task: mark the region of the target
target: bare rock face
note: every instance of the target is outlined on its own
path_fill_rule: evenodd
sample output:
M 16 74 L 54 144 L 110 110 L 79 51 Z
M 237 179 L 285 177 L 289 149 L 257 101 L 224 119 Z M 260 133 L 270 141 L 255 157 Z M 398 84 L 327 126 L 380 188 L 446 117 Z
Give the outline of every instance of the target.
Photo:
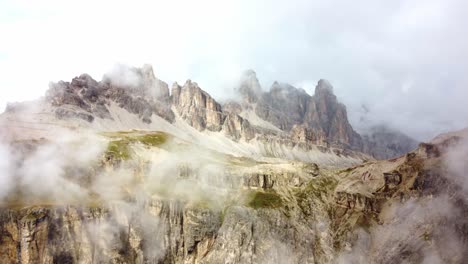
M 99 83 L 86 74 L 84 74 L 74 78 L 71 83 L 60 81 L 57 83 L 49 83 L 49 89 L 46 93 L 46 100 L 57 108 L 55 112 L 57 117 L 60 118 L 87 116 L 93 115 L 102 118 L 110 118 L 109 111 L 105 105 L 106 103 L 102 95 L 105 91 L 101 87 Z M 75 108 L 75 113 L 71 110 L 64 110 L 62 106 L 71 106 Z M 87 121 L 92 122 L 94 118 L 86 118 Z
M 292 139 L 296 142 L 304 143 L 311 142 L 312 142 L 317 145 L 322 146 L 327 146 L 327 139 L 324 133 L 320 131 L 317 131 L 304 125 L 294 125 L 290 132 Z
M 254 71 L 252 70 L 247 70 L 242 75 L 240 80 L 240 84 L 237 90 L 242 97 L 243 101 L 247 103 L 248 104 L 256 103 L 261 95 L 262 92 L 261 87 Z
M 358 133 L 355 132 L 349 123 L 345 106 L 339 102 L 333 92 L 332 86 L 325 80 L 320 80 L 316 88 L 314 96 L 309 96 L 304 90 L 296 88 L 287 84 L 274 83 L 269 92 L 263 94 L 257 105 L 256 110 L 257 115 L 266 120 L 272 123 L 281 129 L 289 132 L 294 126 L 298 125 L 308 129 L 311 134 L 316 135 L 317 140 L 321 142 L 325 141 L 332 145 L 349 148 L 356 150 L 361 150 L 362 146 L 361 139 Z M 293 132 L 293 134 L 298 132 L 298 126 Z
M 304 118 L 304 122 L 307 126 L 312 128 L 325 134 L 329 143 L 335 145 L 343 145 L 352 149 L 360 150 L 362 147 L 361 137 L 354 131 L 347 118 L 346 108 L 343 104 L 339 103 L 336 97 L 333 93 L 333 89 L 327 80 L 320 80 L 316 86 L 315 93 L 309 102 L 308 108 Z
M 235 114 L 239 115 L 242 111 L 243 110 L 241 104 L 238 103 L 234 101 L 230 101 L 228 102 L 223 104 L 222 109 L 223 107 L 223 112 Z
M 107 83 L 114 87 L 124 88 L 130 91 L 133 95 L 145 97 L 149 97 L 150 99 L 167 102 L 169 98 L 169 92 L 168 85 L 164 82 L 155 77 L 153 69 L 151 65 L 145 64 L 141 68 L 122 66 L 117 67 L 112 71 L 104 75 L 103 82 Z
M 236 114 L 228 114 L 224 122 L 222 129 L 225 133 L 228 136 L 236 140 L 238 140 L 242 138 L 246 139 L 247 141 L 253 139 L 255 135 L 255 131 L 254 130 L 250 125 L 249 121 L 243 118 Z
M 147 91 L 146 94 L 152 97 L 164 102 L 168 102 L 170 96 L 169 91 L 168 84 L 156 78 L 154 74 L 152 66 L 147 64 L 137 71 L 140 74 L 142 82 L 142 87 Z
M 114 76 L 104 76 L 103 81 L 99 82 L 95 81 L 90 75 L 83 74 L 75 78 L 70 82 L 65 82 L 51 83 L 49 89 L 46 94 L 46 99 L 52 106 L 56 107 L 55 113 L 58 118 L 80 118 L 89 122 L 93 121 L 95 117 L 104 118 L 111 118 L 108 107 L 111 102 L 115 103 L 120 107 L 130 112 L 139 116 L 144 123 L 151 123 L 151 117 L 153 113 L 164 118 L 170 122 L 174 121 L 174 114 L 170 108 L 169 99 L 169 90 L 167 84 L 155 78 L 152 68 L 146 65 L 140 69 L 136 68 L 126 69 L 125 74 L 129 74 L 134 77 L 124 81 L 114 79 Z
M 302 124 L 307 107 L 307 104 L 310 97 L 304 90 L 296 88 L 287 84 L 280 84 L 276 82 L 271 87 L 269 92 L 264 93 L 259 101 L 255 110 L 257 115 L 263 119 L 268 121 L 283 130 L 288 131 L 296 124 Z
M 221 105 L 214 100 L 211 96 L 200 88 L 197 83 L 187 80 L 183 87 L 173 86 L 172 91 L 172 102 L 180 116 L 190 125 L 201 131 L 207 129 L 211 131 L 220 131 L 222 127 L 225 117 L 222 111 Z

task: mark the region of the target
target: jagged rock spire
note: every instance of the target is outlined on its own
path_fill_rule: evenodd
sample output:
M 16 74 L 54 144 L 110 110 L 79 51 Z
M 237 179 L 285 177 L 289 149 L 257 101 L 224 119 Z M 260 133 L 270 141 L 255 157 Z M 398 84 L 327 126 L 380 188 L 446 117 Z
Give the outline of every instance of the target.
M 315 89 L 315 94 L 316 96 L 329 95 L 334 95 L 333 88 L 329 81 L 328 81 L 324 79 L 320 79 Z
M 249 103 L 256 103 L 258 100 L 258 98 L 261 94 L 262 90 L 259 82 L 256 76 L 256 72 L 251 69 L 247 70 L 241 75 L 239 87 L 235 89 L 240 93 L 244 102 Z

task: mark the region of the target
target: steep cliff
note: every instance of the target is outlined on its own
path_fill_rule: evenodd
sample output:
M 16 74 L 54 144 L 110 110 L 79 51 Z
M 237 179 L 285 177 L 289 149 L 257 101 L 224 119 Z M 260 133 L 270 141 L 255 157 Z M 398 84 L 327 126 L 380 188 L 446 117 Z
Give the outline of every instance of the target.
M 270 162 L 232 156 L 196 146 L 165 133 L 142 131 L 124 131 L 100 134 L 97 139 L 107 144 L 102 151 L 96 151 L 99 157 L 82 157 L 87 146 L 96 145 L 94 141 L 67 157 L 74 159 L 64 163 L 50 157 L 51 146 L 58 143 L 63 150 L 75 145 L 74 141 L 68 144 L 46 140 L 13 141 L 9 144 L 16 154 L 10 171 L 22 179 L 31 179 L 29 175 L 35 175 L 34 184 L 28 186 L 23 180 L 3 194 L 0 215 L 0 247 L 3 263 L 396 263 L 422 263 L 428 259 L 435 259 L 442 263 L 464 263 L 468 240 L 466 190 L 457 177 L 457 164 L 467 160 L 463 136 L 451 136 L 437 143 L 419 145 L 418 149 L 398 159 L 383 161 L 373 161 L 346 169 L 325 169 L 315 164 L 277 160 Z M 43 155 L 54 162 L 60 185 L 60 189 L 41 189 L 49 175 L 33 172 L 49 168 L 47 164 L 36 164 Z M 83 138 L 78 138 L 75 142 L 83 142 Z M 81 156 L 80 164 L 74 161 Z
M 214 100 L 211 96 L 200 88 L 197 83 L 188 80 L 181 88 L 175 83 L 172 92 L 173 99 L 172 102 L 181 117 L 190 125 L 199 130 L 207 129 L 213 131 L 220 131 L 225 117 L 222 112 L 221 105 Z
M 326 80 L 320 80 L 317 85 L 313 96 L 309 96 L 304 90 L 296 88 L 287 84 L 274 83 L 269 92 L 264 93 L 255 108 L 256 114 L 260 117 L 270 122 L 282 130 L 289 131 L 295 126 L 305 127 L 319 139 L 316 143 L 326 142 L 329 144 L 351 149 L 362 150 L 362 140 L 358 133 L 354 131 L 347 119 L 346 107 L 342 104 L 338 102 L 331 85 Z

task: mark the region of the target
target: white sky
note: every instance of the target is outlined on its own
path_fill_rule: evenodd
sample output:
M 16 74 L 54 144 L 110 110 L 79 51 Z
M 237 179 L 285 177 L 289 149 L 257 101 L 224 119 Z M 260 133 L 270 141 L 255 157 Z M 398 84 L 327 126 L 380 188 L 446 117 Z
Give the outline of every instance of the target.
M 219 100 L 228 96 L 239 74 L 246 69 L 254 69 L 265 90 L 275 80 L 291 83 L 312 93 L 318 79 L 323 78 L 330 80 L 339 99 L 347 105 L 352 121 L 356 124 L 363 102 L 370 110 L 368 120 L 385 122 L 419 139 L 427 139 L 440 132 L 468 126 L 468 66 L 468 1 L 456 0 L 332 1 L 271 0 L 249 1 L 182 0 L 170 1 L 63 1 L 56 0 L 28 1 L 0 1 L 0 109 L 4 109 L 7 102 L 35 99 L 43 95 L 50 81 L 68 80 L 86 71 L 98 80 L 117 62 L 139 67 L 146 62 L 152 64 L 158 78 L 170 83 L 174 81 L 183 82 L 189 77 Z

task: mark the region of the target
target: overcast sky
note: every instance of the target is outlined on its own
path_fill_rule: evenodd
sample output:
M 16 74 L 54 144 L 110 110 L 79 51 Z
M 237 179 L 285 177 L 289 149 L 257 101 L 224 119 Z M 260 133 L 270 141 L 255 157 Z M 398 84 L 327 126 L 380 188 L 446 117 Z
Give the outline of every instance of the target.
M 451 0 L 335 1 L 331 0 L 313 1 L 290 0 L 240 1 L 199 0 L 195 1 L 65 1 L 61 0 L 23 1 L 0 1 L 0 109 L 4 109 L 7 102 L 33 99 L 43 95 L 50 81 L 69 80 L 85 71 L 98 79 L 117 63 L 139 66 L 145 63 L 152 64 L 158 78 L 170 83 L 174 81 L 183 82 L 189 77 L 219 100 L 226 97 L 241 72 L 246 69 L 255 69 L 264 89 L 268 89 L 274 80 L 290 83 L 312 93 L 318 80 L 323 77 L 331 82 L 338 98 L 348 106 L 352 122 L 356 125 L 363 103 L 370 110 L 367 120 L 385 122 L 418 139 L 425 140 L 440 132 L 468 126 L 468 0 Z

